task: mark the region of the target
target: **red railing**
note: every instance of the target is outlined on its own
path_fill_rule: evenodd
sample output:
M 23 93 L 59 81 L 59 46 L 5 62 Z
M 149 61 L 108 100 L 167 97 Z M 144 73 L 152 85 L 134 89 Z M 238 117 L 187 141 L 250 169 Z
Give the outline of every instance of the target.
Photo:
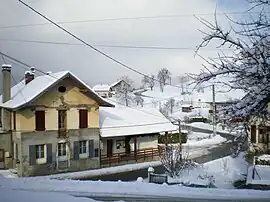
M 101 155 L 101 165 L 104 166 L 109 166 L 119 164 L 124 162 L 128 163 L 129 161 L 133 161 L 137 162 L 153 160 L 155 156 L 156 157 L 159 156 L 158 148 L 146 148 L 148 149 L 138 150 L 135 155 L 134 151 L 131 151 L 130 154 L 126 154 L 125 152 L 120 153 L 116 153 L 109 157 L 106 156 L 108 155 Z

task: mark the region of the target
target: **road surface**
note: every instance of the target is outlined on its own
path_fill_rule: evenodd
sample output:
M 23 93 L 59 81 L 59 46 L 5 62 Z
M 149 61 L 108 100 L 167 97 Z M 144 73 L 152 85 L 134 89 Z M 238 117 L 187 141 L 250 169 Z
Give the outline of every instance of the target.
M 270 201 L 270 199 L 265 199 L 257 198 L 259 199 L 254 198 L 236 199 L 211 199 L 195 198 L 177 197 L 169 196 L 171 197 L 165 196 L 167 197 L 159 196 L 130 196 L 124 195 L 122 196 L 85 196 L 86 198 L 90 198 L 99 201 L 109 201 L 138 202 L 206 202 L 210 201 L 217 202 L 251 202 L 258 201 L 263 202 Z M 81 197 L 83 196 L 78 196 Z
M 234 142 L 234 136 L 228 134 L 224 134 L 220 133 L 220 135 L 227 139 L 227 142 L 221 144 L 214 147 L 213 146 L 209 148 L 208 149 L 207 154 L 203 155 L 199 157 L 193 158 L 197 163 L 203 163 L 227 156 L 231 154 L 231 150 L 230 150 L 235 143 Z M 119 181 L 117 180 L 126 181 L 136 181 L 138 177 L 147 178 L 148 176 L 148 168 L 144 169 L 126 172 L 118 173 L 107 175 L 98 176 L 86 178 L 81 180 L 93 180 L 112 181 Z M 155 169 L 155 173 L 161 174 L 165 173 L 165 171 L 162 165 L 154 168 Z M 197 132 L 202 132 L 202 130 L 198 129 Z M 211 133 L 208 131 L 203 130 L 203 132 L 206 132 Z M 201 149 L 197 147 L 196 148 L 197 149 Z M 195 149 L 195 148 L 191 148 L 191 149 Z

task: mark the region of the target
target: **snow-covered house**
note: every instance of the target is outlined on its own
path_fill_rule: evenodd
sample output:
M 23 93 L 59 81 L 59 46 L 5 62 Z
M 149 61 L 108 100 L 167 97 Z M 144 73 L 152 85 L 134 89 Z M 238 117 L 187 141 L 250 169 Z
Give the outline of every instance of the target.
M 120 164 L 122 163 L 151 160 L 155 159 L 158 155 L 158 138 L 159 134 L 177 130 L 174 125 L 158 111 L 146 111 L 125 107 L 116 106 L 115 108 L 101 107 L 100 110 L 100 124 L 101 148 L 101 162 L 102 166 L 106 166 Z
M 93 88 L 93 90 L 97 93 L 102 97 L 104 98 L 111 97 L 112 97 L 112 88 L 107 84 L 97 84 L 99 85 L 95 85 Z
M 72 170 L 72 171 L 96 168 L 100 167 L 100 154 L 99 106 L 110 107 L 114 106 L 103 99 L 72 73 L 68 71 L 64 71 L 40 76 L 35 76 L 34 69 L 26 73 L 23 80 L 11 88 L 11 66 L 7 65 L 2 65 L 3 79 L 3 94 L 0 99 L 2 100 L 1 108 L 2 114 L 2 131 L 0 135 L 0 159 L 5 168 L 9 168 L 13 167 L 17 169 L 19 176 L 41 175 Z
M 117 87 L 118 88 L 121 86 L 126 85 L 130 87 L 131 88 L 133 87 L 131 86 L 130 85 L 130 84 L 126 82 L 126 81 L 122 79 L 123 80 L 119 80 L 115 82 L 110 85 L 110 90 L 111 88 L 112 92 L 116 92 L 117 91 Z

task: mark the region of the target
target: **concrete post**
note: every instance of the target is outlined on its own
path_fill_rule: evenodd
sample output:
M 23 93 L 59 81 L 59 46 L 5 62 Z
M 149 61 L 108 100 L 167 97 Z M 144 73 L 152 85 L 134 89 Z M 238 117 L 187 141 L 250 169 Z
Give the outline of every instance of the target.
M 149 167 L 148 170 L 148 182 L 150 182 L 150 175 L 154 173 L 154 168 L 153 167 Z

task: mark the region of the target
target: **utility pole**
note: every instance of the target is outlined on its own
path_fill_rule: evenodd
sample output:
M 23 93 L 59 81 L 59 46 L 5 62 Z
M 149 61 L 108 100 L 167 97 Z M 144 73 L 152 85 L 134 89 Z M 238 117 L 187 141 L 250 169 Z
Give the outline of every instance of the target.
M 181 121 L 179 118 L 177 121 L 178 125 L 179 135 L 179 147 L 181 154 L 181 159 L 182 157 L 182 140 L 181 133 L 182 135 L 181 130 Z
M 213 101 L 212 105 L 213 107 L 213 120 L 212 118 L 213 122 L 213 136 L 217 135 L 216 134 L 216 110 L 215 95 L 215 86 L 213 83 L 212 87 L 213 99 L 212 97 Z

